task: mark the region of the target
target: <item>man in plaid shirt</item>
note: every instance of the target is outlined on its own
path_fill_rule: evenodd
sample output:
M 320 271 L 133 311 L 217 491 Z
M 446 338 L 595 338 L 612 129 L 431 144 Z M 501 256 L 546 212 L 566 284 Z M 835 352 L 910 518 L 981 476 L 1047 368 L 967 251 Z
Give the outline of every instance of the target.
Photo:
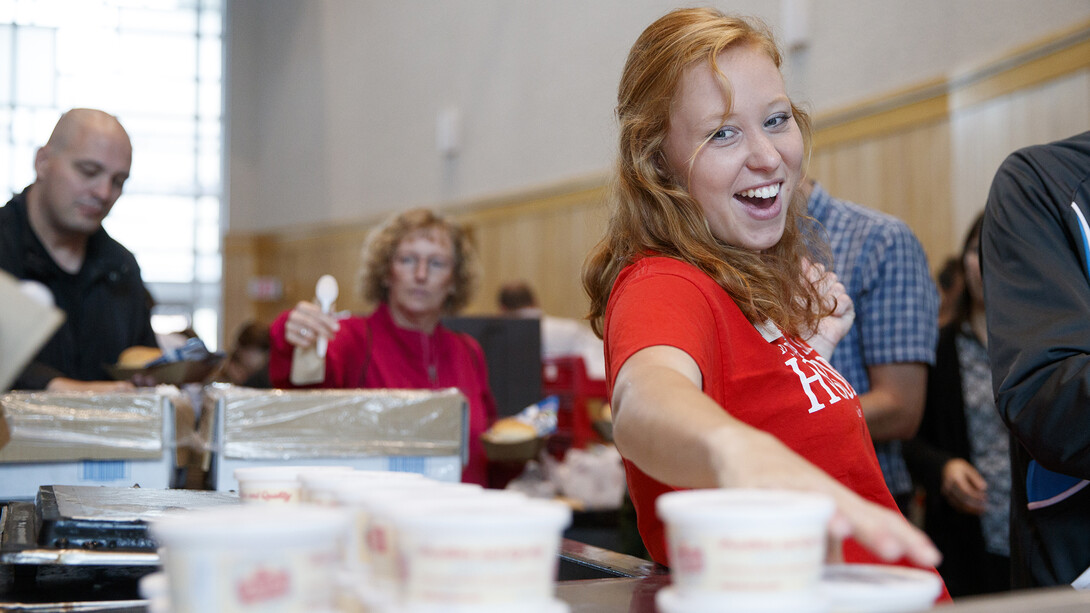
M 854 203 L 834 199 L 816 182 L 802 187 L 809 190 L 807 213 L 822 225 L 819 230 L 830 246 L 834 269 L 855 304 L 856 322 L 837 346 L 831 359 L 832 365 L 848 380 L 858 393 L 886 483 L 903 513 L 907 512 L 913 496 L 913 485 L 901 452 L 901 441 L 915 436 L 923 413 L 928 368 L 934 361 L 938 330 L 938 294 L 930 273 L 926 256 L 917 238 L 903 221 Z

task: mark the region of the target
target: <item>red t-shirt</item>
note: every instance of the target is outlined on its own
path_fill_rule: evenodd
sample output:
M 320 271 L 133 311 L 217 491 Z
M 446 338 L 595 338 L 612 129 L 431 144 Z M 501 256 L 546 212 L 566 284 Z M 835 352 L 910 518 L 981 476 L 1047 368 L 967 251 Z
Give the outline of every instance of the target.
M 496 405 L 488 383 L 488 374 L 483 352 L 478 343 L 469 335 L 451 331 L 440 325 L 430 334 L 398 327 L 394 322 L 386 305 L 382 303 L 370 316 L 341 319 L 339 332 L 328 343 L 324 383 L 312 387 L 327 388 L 380 388 L 429 389 L 458 388 L 467 399 L 469 406 L 469 459 L 462 476 L 462 481 L 487 485 L 487 460 L 479 438 L 496 417 Z M 285 339 L 285 324 L 290 311 L 286 311 L 270 326 L 270 381 L 275 387 L 289 388 L 293 347 Z
M 898 509 L 884 482 L 858 398 L 851 386 L 811 347 L 797 338 L 786 338 L 772 325 L 764 334 L 749 322 L 726 292 L 709 277 L 688 263 L 662 257 L 646 257 L 622 270 L 614 284 L 605 313 L 605 350 L 610 391 L 618 371 L 631 355 L 649 346 L 664 345 L 680 348 L 696 361 L 703 377 L 703 392 L 737 419 L 776 436 L 779 440 L 864 498 L 894 510 Z M 655 512 L 655 500 L 660 494 L 678 489 L 654 480 L 625 458 L 629 493 L 637 511 L 639 531 L 654 561 L 667 564 L 664 527 Z M 845 561 L 875 563 L 879 560 L 850 540 L 844 544 Z

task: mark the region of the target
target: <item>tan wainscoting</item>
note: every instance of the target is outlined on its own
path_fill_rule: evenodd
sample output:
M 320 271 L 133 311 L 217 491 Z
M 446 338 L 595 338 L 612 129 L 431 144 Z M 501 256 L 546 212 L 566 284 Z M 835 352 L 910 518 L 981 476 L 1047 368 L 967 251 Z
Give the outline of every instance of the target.
M 808 168 L 832 194 L 894 215 L 906 221 L 919 237 L 934 268 L 960 249 L 961 236 L 984 204 L 993 174 L 1005 156 L 1019 147 L 1054 140 L 1090 129 L 1090 23 L 1085 23 L 965 73 L 930 82 L 815 118 L 814 151 Z M 608 216 L 603 203 L 606 176 L 592 176 L 551 186 L 443 208 L 445 212 L 467 225 L 481 254 L 483 278 L 466 314 L 494 314 L 496 290 L 506 280 L 521 278 L 535 285 L 546 313 L 581 318 L 588 305 L 581 289 L 580 272 L 584 256 L 602 234 Z M 355 287 L 360 248 L 375 219 L 254 235 L 227 235 L 224 250 L 224 329 L 229 338 L 246 319 L 270 320 L 297 301 L 312 298 L 315 281 L 323 273 L 335 274 L 343 286 L 339 309 L 365 310 Z M 283 300 L 257 303 L 246 295 L 249 279 L 261 275 L 278 278 L 284 286 Z
M 1056 140 L 1090 129 L 1090 23 L 1083 23 L 971 70 L 815 117 L 814 150 L 809 173 L 835 195 L 905 219 L 921 240 L 934 270 L 949 256 L 959 252 L 965 231 L 984 206 L 994 173 L 1007 154 L 1024 146 Z

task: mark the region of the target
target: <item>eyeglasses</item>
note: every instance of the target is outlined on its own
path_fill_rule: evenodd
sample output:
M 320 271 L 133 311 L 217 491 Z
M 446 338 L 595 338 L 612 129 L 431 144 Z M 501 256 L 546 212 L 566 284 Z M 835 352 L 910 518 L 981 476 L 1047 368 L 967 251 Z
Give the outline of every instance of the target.
M 430 257 L 424 258 L 414 254 L 405 254 L 403 255 L 395 255 L 393 259 L 393 265 L 406 270 L 416 270 L 422 262 L 426 262 L 427 269 L 429 273 L 436 273 L 445 272 L 453 268 L 453 262 L 449 259 L 437 257 Z

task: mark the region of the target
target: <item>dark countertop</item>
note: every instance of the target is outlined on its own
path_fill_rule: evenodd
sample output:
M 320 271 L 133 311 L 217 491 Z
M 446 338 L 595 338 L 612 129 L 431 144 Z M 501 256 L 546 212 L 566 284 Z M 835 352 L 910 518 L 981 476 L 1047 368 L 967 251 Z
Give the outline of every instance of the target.
M 655 613 L 655 592 L 670 583 L 668 576 L 653 576 L 649 577 L 572 581 L 558 583 L 557 596 L 571 606 L 571 613 Z M 1084 613 L 1090 609 L 1090 593 L 1076 591 L 1066 588 L 1051 588 L 1008 593 L 996 596 L 968 598 L 960 600 L 955 604 L 937 607 L 931 610 L 948 613 Z

